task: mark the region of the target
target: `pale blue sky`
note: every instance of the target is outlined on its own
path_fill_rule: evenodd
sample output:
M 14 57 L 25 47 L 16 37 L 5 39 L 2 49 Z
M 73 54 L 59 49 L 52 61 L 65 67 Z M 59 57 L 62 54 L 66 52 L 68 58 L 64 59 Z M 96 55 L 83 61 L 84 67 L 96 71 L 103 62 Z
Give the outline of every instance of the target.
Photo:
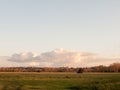
M 80 51 L 90 52 L 97 53 L 102 55 L 115 56 L 119 56 L 120 54 L 120 21 L 120 0 L 0 0 L 0 56 L 5 56 L 10 55 L 14 53 L 25 52 L 38 52 L 36 53 L 52 50 L 56 48 L 61 48 Z

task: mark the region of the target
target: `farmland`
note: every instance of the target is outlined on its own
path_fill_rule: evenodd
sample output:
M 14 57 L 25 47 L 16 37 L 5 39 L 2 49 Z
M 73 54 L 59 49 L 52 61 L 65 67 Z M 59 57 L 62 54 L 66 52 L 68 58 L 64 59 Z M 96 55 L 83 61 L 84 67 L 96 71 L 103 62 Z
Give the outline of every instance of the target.
M 0 75 L 0 90 L 120 90 L 120 73 L 85 73 L 81 74 L 65 72 L 64 73 L 60 72 L 43 72 L 35 73 L 37 72 L 32 73 L 32 72 L 27 73 L 27 72 L 22 73 L 18 72 L 10 72 L 12 73 L 6 72 L 1 72 Z

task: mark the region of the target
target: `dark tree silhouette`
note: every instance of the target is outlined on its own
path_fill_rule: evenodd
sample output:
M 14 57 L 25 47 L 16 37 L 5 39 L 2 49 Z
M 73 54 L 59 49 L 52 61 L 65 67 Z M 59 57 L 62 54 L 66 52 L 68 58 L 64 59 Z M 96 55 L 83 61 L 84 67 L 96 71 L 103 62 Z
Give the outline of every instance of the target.
M 78 73 L 83 73 L 83 68 L 79 68 L 77 72 Z

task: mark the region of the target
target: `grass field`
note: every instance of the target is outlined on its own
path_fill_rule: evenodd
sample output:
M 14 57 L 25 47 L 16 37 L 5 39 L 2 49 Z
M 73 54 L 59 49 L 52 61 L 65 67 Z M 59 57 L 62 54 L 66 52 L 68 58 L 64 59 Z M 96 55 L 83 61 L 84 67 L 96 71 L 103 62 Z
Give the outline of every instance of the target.
M 86 73 L 82 74 L 70 73 L 0 73 L 0 90 L 120 90 L 120 74 L 116 74 L 108 73 L 110 74 L 104 73 Z

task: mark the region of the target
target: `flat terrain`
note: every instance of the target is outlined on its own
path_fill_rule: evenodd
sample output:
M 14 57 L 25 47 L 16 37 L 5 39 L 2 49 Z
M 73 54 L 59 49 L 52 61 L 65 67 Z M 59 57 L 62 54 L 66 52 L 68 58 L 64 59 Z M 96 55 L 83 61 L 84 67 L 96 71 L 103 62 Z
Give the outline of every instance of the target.
M 36 73 L 18 73 L 14 72 L 16 73 L 0 73 L 0 90 L 120 90 L 120 72 L 119 74 L 115 73 L 85 73 L 81 74 L 73 73 L 42 73 L 44 72 Z

